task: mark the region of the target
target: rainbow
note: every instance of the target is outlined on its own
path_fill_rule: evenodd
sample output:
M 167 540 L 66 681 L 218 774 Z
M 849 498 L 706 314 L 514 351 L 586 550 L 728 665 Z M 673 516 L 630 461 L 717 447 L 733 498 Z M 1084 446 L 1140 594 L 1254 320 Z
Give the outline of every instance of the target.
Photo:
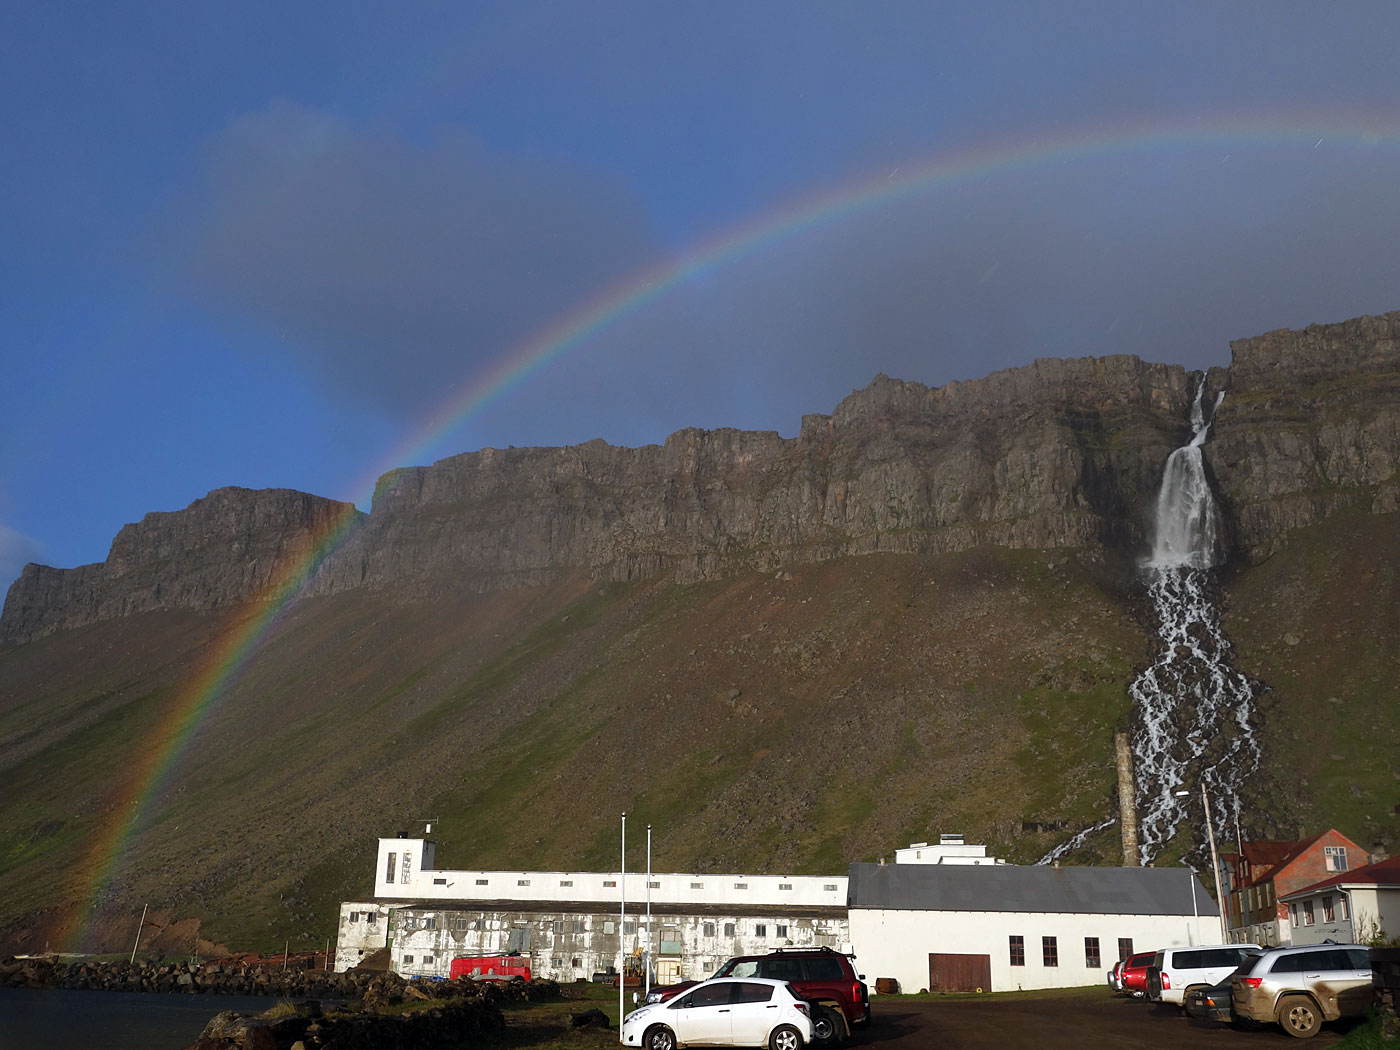
M 362 484 L 359 498 L 370 498 L 377 479 L 386 471 L 419 458 L 465 421 L 589 339 L 688 281 L 816 229 L 905 198 L 1037 167 L 1166 148 L 1239 150 L 1254 147 L 1319 147 L 1324 143 L 1368 151 L 1400 144 L 1400 123 L 1391 115 L 1363 118 L 1320 112 L 1282 115 L 1242 114 L 1208 121 L 1168 121 L 1112 130 L 1077 131 L 971 147 L 911 165 L 904 165 L 804 197 L 707 240 L 679 257 L 672 257 L 632 277 L 534 334 L 480 373 L 461 392 L 433 413 L 412 439 L 394 450 Z M 249 610 L 231 620 L 175 697 L 147 747 L 115 793 L 114 817 L 95 839 L 75 873 L 81 887 L 78 912 L 69 918 L 58 941 L 74 946 L 81 938 L 85 916 L 96 910 L 143 814 L 160 792 L 196 730 L 257 651 L 260 642 L 319 564 L 349 535 L 356 514 L 351 509 L 312 543 L 281 577 L 253 599 Z

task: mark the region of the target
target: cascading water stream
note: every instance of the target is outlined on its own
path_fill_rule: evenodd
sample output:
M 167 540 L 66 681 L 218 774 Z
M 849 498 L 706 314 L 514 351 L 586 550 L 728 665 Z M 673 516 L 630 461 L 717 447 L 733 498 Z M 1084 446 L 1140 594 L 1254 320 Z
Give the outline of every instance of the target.
M 1157 502 L 1152 557 L 1142 565 L 1158 637 L 1157 656 L 1128 689 L 1137 711 L 1131 738 L 1135 766 L 1140 863 L 1148 864 L 1177 834 L 1203 784 L 1217 829 L 1227 827 L 1240 789 L 1258 764 L 1262 753 L 1254 731 L 1254 691 L 1248 679 L 1230 666 L 1230 644 L 1221 631 L 1219 613 L 1212 596 L 1218 517 L 1200 451 L 1211 427 L 1203 406 L 1204 377 L 1193 402 L 1191 440 L 1169 456 Z M 1040 863 L 1052 862 L 1078 846 L 1090 833 L 1113 823 L 1112 817 L 1053 849 Z M 1193 845 L 1198 844 L 1204 829 L 1193 826 Z M 1212 406 L 1211 417 L 1223 397 L 1222 393 Z M 1189 791 L 1178 799 L 1177 790 Z

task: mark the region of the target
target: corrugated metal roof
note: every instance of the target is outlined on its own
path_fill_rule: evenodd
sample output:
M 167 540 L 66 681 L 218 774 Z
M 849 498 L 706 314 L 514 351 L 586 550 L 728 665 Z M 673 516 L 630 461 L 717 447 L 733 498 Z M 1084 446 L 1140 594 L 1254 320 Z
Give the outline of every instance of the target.
M 1197 878 L 1186 868 L 1131 868 L 994 865 L 851 864 L 848 903 L 852 909 L 1154 915 L 1217 916 L 1216 905 Z M 1192 899 L 1193 882 L 1195 887 L 1195 908 Z

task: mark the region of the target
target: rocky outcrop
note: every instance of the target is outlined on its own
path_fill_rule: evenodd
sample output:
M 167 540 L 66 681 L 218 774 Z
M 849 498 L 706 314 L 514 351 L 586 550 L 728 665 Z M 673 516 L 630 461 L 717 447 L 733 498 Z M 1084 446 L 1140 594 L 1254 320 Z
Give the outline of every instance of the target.
M 1315 523 L 1346 508 L 1371 513 L 1400 511 L 1400 311 L 1295 331 L 1282 330 L 1232 343 L 1233 361 L 1226 377 L 1228 392 L 1205 450 L 1231 535 L 1232 548 L 1255 562 L 1271 554 L 1289 531 Z
M 291 490 L 217 489 L 182 511 L 152 513 L 118 532 L 105 562 L 66 570 L 30 564 L 10 587 L 0 624 L 0 641 L 25 641 L 61 629 L 157 609 L 206 608 L 269 596 L 315 564 L 318 554 L 363 517 L 353 506 Z
M 1125 357 L 1043 361 L 976 381 L 932 388 L 882 377 L 844 400 L 830 416 L 808 415 L 792 440 L 771 432 L 682 430 L 659 446 L 623 449 L 598 441 L 575 447 L 482 450 L 382 477 L 369 520 L 321 569 L 312 587 L 321 594 L 360 587 L 409 586 L 426 595 L 449 588 L 489 589 L 544 581 L 567 569 L 625 581 L 665 571 L 687 581 L 748 567 L 769 570 L 791 562 L 881 551 L 942 552 L 989 544 L 1021 548 L 1093 547 L 1136 543 L 1142 535 L 1144 503 L 1167 452 L 1179 442 L 1193 385 L 1184 370 Z

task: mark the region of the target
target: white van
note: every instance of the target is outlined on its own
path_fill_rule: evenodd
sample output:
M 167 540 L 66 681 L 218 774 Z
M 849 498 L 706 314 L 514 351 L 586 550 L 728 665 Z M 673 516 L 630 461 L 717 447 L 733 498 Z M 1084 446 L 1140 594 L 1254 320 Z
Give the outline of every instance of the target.
M 1187 992 L 1193 988 L 1214 986 L 1229 976 L 1242 962 L 1247 953 L 1261 951 L 1261 946 L 1254 944 L 1230 944 L 1167 948 L 1159 950 L 1147 970 L 1147 995 L 1150 1000 L 1182 1006 Z

